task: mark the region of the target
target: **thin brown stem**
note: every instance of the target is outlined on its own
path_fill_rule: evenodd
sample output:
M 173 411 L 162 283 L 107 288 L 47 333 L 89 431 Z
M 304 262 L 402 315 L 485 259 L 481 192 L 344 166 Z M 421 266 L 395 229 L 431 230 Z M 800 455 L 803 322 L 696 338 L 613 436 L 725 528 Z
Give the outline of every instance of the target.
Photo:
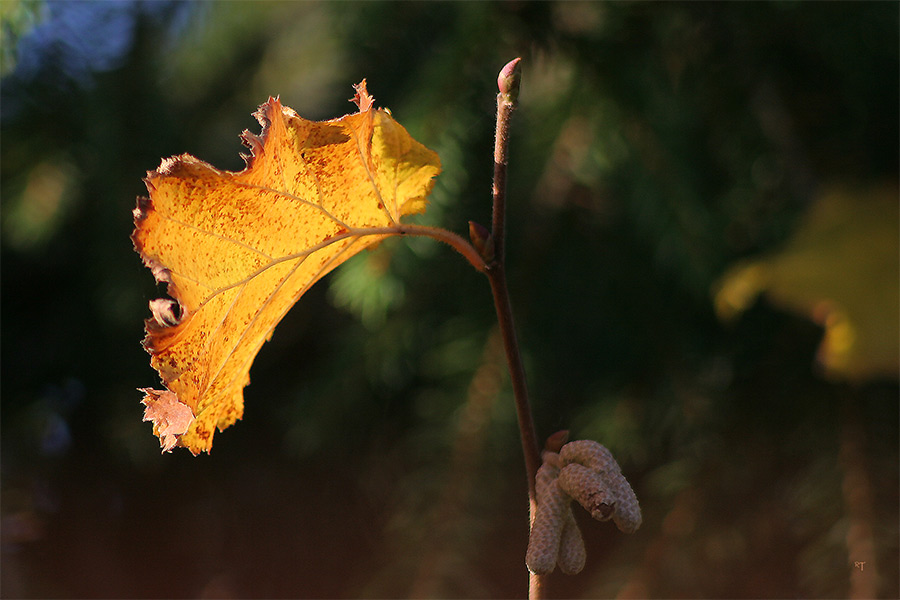
M 535 476 L 540 465 L 540 453 L 530 408 L 525 374 L 514 326 L 513 318 L 504 271 L 502 268 L 492 268 L 487 273 L 491 286 L 513 390 L 528 481 L 529 498 L 532 509 L 536 507 Z
M 505 218 L 506 209 L 505 205 L 510 119 L 515 107 L 503 94 L 498 94 L 497 101 L 497 120 L 495 133 L 494 163 L 492 193 L 492 233 L 496 262 L 501 265 L 504 263 Z
M 483 247 L 486 242 L 476 230 L 478 249 L 455 234 L 443 229 L 402 224 L 394 230 L 398 234 L 428 236 L 448 244 L 460 253 L 478 270 L 485 273 L 490 283 L 515 400 L 528 486 L 530 523 L 534 521 L 537 505 L 535 479 L 540 463 L 540 447 L 538 443 L 529 401 L 525 372 L 515 329 L 505 272 L 505 237 L 506 189 L 510 120 L 516 106 L 519 82 L 518 58 L 504 67 L 498 79 L 497 116 L 495 136 L 493 183 L 492 192 L 492 225 L 489 243 L 491 247 L 488 253 Z M 528 598 L 535 600 L 543 597 L 545 577 L 530 573 Z
M 402 235 L 429 237 L 449 245 L 465 258 L 475 269 L 481 272 L 485 272 L 488 267 L 480 254 L 469 242 L 457 234 L 448 230 L 442 228 L 426 226 L 406 224 L 401 224 L 392 230 Z
M 519 83 L 519 59 L 515 59 L 502 70 L 498 79 L 497 116 L 495 134 L 492 221 L 492 231 L 494 259 L 485 271 L 490 282 L 513 389 L 528 484 L 530 522 L 533 521 L 537 506 L 535 479 L 540 463 L 540 449 L 537 439 L 528 396 L 526 377 L 515 329 L 505 272 L 505 241 L 506 187 L 509 144 L 510 119 L 516 106 Z M 529 581 L 529 598 L 535 599 L 543 597 L 544 577 L 531 574 Z

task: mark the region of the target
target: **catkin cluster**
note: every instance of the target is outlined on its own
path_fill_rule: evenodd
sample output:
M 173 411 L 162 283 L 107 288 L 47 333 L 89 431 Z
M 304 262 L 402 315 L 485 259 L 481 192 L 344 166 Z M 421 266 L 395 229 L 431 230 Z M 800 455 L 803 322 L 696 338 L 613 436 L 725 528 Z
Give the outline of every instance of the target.
M 549 574 L 558 565 L 565 574 L 579 573 L 585 565 L 586 555 L 582 537 L 570 508 L 571 499 L 577 501 L 597 520 L 604 521 L 612 519 L 621 531 L 631 533 L 637 530 L 642 521 L 639 502 L 610 451 L 596 441 L 580 440 L 563 445 L 559 453 L 545 451 L 542 456 L 543 462 L 536 475 L 536 487 L 538 506 L 531 530 L 526 558 L 527 567 L 535 574 Z

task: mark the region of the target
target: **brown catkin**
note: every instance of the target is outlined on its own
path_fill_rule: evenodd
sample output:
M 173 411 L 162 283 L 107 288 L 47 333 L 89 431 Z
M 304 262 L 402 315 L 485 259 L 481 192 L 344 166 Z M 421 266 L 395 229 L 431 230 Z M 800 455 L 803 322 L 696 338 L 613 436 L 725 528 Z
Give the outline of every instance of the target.
M 563 573 L 571 575 L 576 574 L 582 571 L 586 562 L 586 552 L 583 539 L 579 528 L 571 511 L 571 507 L 567 505 L 565 513 L 565 520 L 562 535 L 560 541 L 559 553 L 557 563 Z
M 565 574 L 575 574 L 582 570 L 586 561 L 586 553 L 582 536 L 571 510 L 568 498 L 565 499 L 562 515 L 561 532 L 559 536 L 556 563 Z M 561 460 L 557 453 L 546 451 L 542 454 L 543 463 L 536 477 L 536 488 L 539 504 L 539 512 L 541 504 L 560 502 L 553 496 L 559 492 L 553 489 L 560 471 Z M 552 544 L 556 535 L 546 535 L 542 528 L 546 526 L 542 524 L 530 537 L 529 549 L 530 553 L 525 562 L 532 568 L 547 569 L 551 559 L 552 549 L 548 552 L 542 548 L 543 544 Z
M 540 505 L 542 496 L 548 492 L 550 483 L 558 477 L 562 464 L 558 453 L 544 451 L 542 454 L 542 464 L 535 477 L 536 491 L 538 502 Z
M 616 498 L 609 488 L 606 478 L 598 472 L 577 463 L 573 463 L 565 466 L 560 473 L 558 480 L 561 488 L 588 511 L 595 520 L 605 521 L 611 519 L 616 508 Z
M 562 534 L 566 519 L 565 514 L 570 498 L 561 490 L 555 477 L 548 477 L 549 473 L 545 473 L 544 477 L 548 482 L 538 488 L 538 505 L 529 538 L 529 543 L 526 555 L 526 564 L 530 571 L 536 574 L 550 574 L 554 569 L 557 562 Z M 536 483 L 542 479 L 540 470 L 556 471 L 555 467 L 549 467 L 545 464 L 540 468 Z
M 627 533 L 635 532 L 641 523 L 641 513 L 637 498 L 608 449 L 595 441 L 581 440 L 563 445 L 559 453 L 545 451 L 542 455 L 543 462 L 536 475 L 537 508 L 531 529 L 525 563 L 531 572 L 540 575 L 550 574 L 558 564 L 565 574 L 576 574 L 584 568 L 586 557 L 584 542 L 570 506 L 571 499 L 578 501 L 595 519 L 603 521 L 612 519 L 620 530 Z
M 611 453 L 607 448 L 592 440 L 577 440 L 563 446 L 559 454 L 563 467 L 560 476 L 562 486 L 597 519 L 605 514 L 604 501 L 598 502 L 598 497 L 601 492 L 609 497 L 610 501 L 605 503 L 614 505 L 611 517 L 621 531 L 628 533 L 634 533 L 642 523 L 642 518 L 639 503 L 634 492 Z M 572 465 L 581 465 L 599 475 L 599 481 L 590 482 L 579 469 L 572 469 L 567 475 L 562 474 Z M 582 500 L 589 501 L 586 505 Z
M 560 453 L 560 458 L 563 464 L 577 463 L 601 473 L 611 471 L 620 471 L 619 466 L 609 450 L 605 447 L 597 442 L 590 440 L 577 440 L 564 445 Z
M 634 533 L 640 526 L 642 522 L 642 516 L 638 500 L 632 488 L 622 473 L 618 471 L 609 475 L 608 482 L 611 490 L 616 498 L 616 508 L 613 514 L 613 520 L 619 529 L 626 533 Z

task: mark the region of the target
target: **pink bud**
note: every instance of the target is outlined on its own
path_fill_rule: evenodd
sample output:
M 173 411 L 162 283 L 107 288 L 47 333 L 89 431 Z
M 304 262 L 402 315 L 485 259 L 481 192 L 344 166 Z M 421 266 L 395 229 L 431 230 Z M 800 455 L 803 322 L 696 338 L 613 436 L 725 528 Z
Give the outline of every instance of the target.
M 501 94 L 507 97 L 508 101 L 514 103 L 517 101 L 521 79 L 521 67 L 520 69 L 521 58 L 516 58 L 504 66 L 501 70 L 498 77 L 498 88 Z

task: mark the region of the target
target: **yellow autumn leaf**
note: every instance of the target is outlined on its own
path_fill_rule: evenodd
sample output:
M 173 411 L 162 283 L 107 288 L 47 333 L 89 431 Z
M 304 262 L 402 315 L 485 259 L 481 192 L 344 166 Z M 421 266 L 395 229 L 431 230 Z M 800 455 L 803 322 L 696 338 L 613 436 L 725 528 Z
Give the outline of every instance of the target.
M 436 154 L 415 140 L 386 111 L 373 108 L 364 81 L 356 87 L 358 112 L 321 123 L 306 120 L 271 97 L 255 114 L 263 129 L 259 136 L 246 132 L 241 137 L 252 153 L 241 172 L 221 171 L 187 154 L 167 159 L 145 179 L 150 198 L 139 198 L 132 237 L 136 249 L 159 282 L 166 282 L 170 298 L 151 301 L 152 319 L 147 319 L 144 345 L 167 390 L 192 412 L 193 420 L 180 433 L 159 416 L 172 414 L 172 396 L 163 391 L 145 389 L 145 419 L 154 420 L 154 431 L 168 450 L 174 441 L 196 453 L 210 450 L 215 427 L 222 431 L 243 415 L 243 389 L 249 382 L 249 369 L 256 355 L 282 317 L 315 282 L 356 253 L 390 235 L 401 234 L 400 221 L 403 216 L 422 211 L 441 164 Z M 164 397 L 167 407 L 156 406 Z

